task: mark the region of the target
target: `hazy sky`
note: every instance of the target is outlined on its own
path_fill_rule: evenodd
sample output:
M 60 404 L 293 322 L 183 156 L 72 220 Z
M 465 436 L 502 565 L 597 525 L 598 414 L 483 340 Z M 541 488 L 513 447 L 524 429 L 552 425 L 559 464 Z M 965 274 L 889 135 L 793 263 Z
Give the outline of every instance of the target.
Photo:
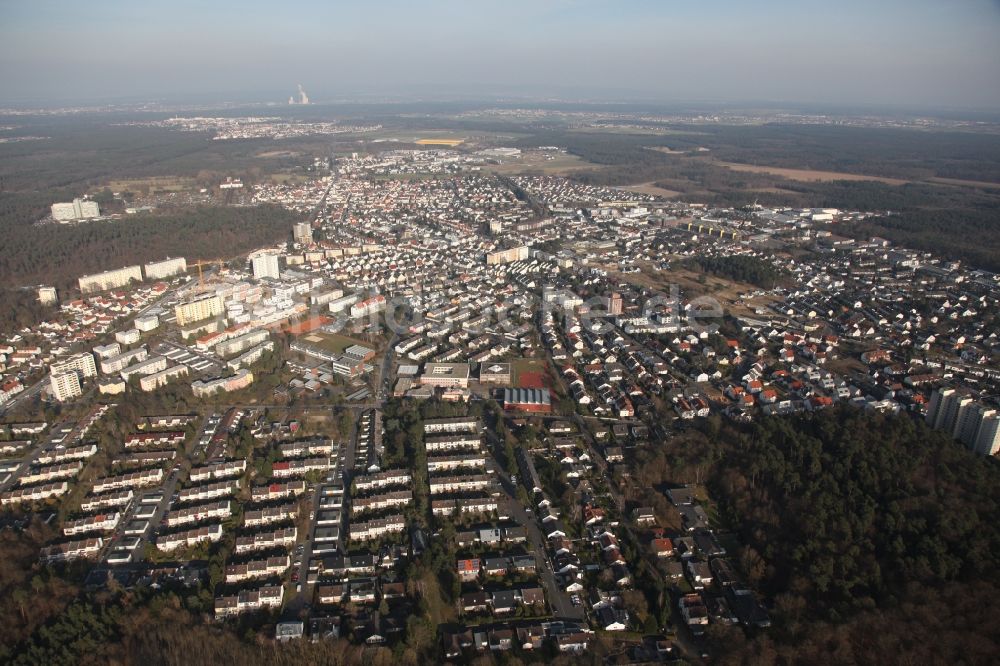
M 172 99 L 193 95 L 219 102 L 234 98 L 283 101 L 300 81 L 316 101 L 366 94 L 434 97 L 441 95 L 529 95 L 583 99 L 652 99 L 668 101 L 772 101 L 1000 109 L 1000 0 L 603 0 L 369 0 L 357 2 L 287 0 L 276 2 L 209 0 L 0 0 L 0 104 L 80 100 L 95 101 L 131 98 Z

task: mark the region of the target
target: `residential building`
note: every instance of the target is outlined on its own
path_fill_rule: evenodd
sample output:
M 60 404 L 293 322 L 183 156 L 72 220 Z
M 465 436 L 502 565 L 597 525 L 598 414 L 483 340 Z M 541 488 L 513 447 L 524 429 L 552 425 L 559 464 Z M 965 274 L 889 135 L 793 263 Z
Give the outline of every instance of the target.
M 222 297 L 216 294 L 202 296 L 186 303 L 178 304 L 174 310 L 178 326 L 186 326 L 194 322 L 198 322 L 224 314 L 224 303 Z
M 141 282 L 143 278 L 141 268 L 138 264 L 96 274 L 81 276 L 78 280 L 79 290 L 85 294 L 128 286 L 132 281 Z
M 182 257 L 178 258 L 169 258 L 161 261 L 148 263 L 144 265 L 144 273 L 147 280 L 159 280 L 175 276 L 186 272 L 187 266 L 185 258 Z
M 252 267 L 253 277 L 257 280 L 267 278 L 276 280 L 280 277 L 278 256 L 273 254 L 266 254 L 257 256 L 252 259 Z

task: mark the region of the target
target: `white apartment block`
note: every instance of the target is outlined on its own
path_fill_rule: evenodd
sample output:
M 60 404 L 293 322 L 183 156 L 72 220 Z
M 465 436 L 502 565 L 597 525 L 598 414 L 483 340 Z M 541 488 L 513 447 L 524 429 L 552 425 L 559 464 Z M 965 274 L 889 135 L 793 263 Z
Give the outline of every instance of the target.
M 92 355 L 88 353 L 82 352 L 50 365 L 50 372 L 53 374 L 59 374 L 69 372 L 77 372 L 84 378 L 93 377 L 97 375 L 97 369 Z
M 54 399 L 60 402 L 65 402 L 73 399 L 82 396 L 82 389 L 79 374 L 74 371 L 57 374 L 50 374 L 50 391 Z
M 977 431 L 973 447 L 976 452 L 985 455 L 996 455 L 1000 450 L 1000 416 L 996 413 L 984 416 Z
M 121 353 L 121 345 L 115 341 L 109 344 L 96 346 L 93 349 L 93 353 L 100 359 L 106 359 L 111 358 Z
M 159 316 L 155 314 L 148 314 L 136 318 L 134 321 L 135 330 L 142 332 L 148 332 L 154 330 L 159 327 Z
M 140 265 L 133 265 L 117 269 L 80 277 L 78 280 L 79 290 L 85 294 L 128 286 L 131 281 L 139 282 L 143 279 Z
M 275 342 L 268 340 L 250 349 L 227 362 L 227 368 L 234 372 L 238 371 L 240 368 L 251 365 L 262 358 L 266 352 L 273 351 Z
M 177 275 L 186 272 L 187 266 L 185 258 L 169 258 L 161 261 L 148 263 L 144 265 L 144 273 L 147 280 L 159 280 Z
M 140 378 L 139 383 L 140 391 L 149 392 L 166 385 L 175 379 L 187 376 L 189 372 L 188 367 L 182 364 L 179 364 L 147 375 Z
M 166 370 L 168 362 L 166 356 L 153 356 L 145 360 L 123 369 L 119 373 L 122 378 L 127 381 L 134 376 L 142 377 L 158 373 Z
M 114 337 L 116 341 L 123 345 L 130 345 L 139 341 L 141 334 L 137 328 L 132 328 L 116 332 Z
M 275 279 L 279 279 L 279 264 L 277 255 L 269 254 L 254 257 L 252 260 L 252 271 L 254 279 L 261 279 L 266 278 Z
M 210 396 L 221 391 L 228 392 L 238 390 L 246 387 L 253 383 L 254 377 L 253 373 L 244 368 L 239 370 L 232 376 L 206 381 L 197 380 L 191 384 L 192 391 L 195 397 L 203 397 Z
M 186 326 L 193 322 L 199 322 L 206 319 L 220 315 L 224 312 L 224 305 L 222 297 L 218 295 L 206 295 L 186 303 L 178 304 L 174 309 L 176 320 L 178 326 Z
M 317 438 L 283 443 L 279 445 L 279 451 L 282 457 L 291 458 L 311 455 L 315 456 L 320 455 L 324 455 L 329 456 L 333 450 L 333 442 L 328 439 Z
M 112 374 L 117 373 L 133 363 L 144 361 L 148 358 L 148 350 L 144 345 L 136 349 L 124 352 L 101 361 L 100 367 L 103 374 Z
M 215 346 L 215 351 L 219 356 L 227 357 L 241 352 L 265 341 L 269 339 L 269 332 L 263 329 L 258 329 L 249 331 L 231 339 L 220 342 Z

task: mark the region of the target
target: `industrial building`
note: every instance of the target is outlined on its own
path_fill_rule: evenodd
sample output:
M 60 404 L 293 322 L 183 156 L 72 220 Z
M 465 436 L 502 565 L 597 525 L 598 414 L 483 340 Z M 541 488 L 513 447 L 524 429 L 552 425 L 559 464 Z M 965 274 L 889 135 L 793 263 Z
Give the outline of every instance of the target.
M 99 206 L 97 202 L 75 198 L 72 202 L 64 203 L 54 203 L 51 207 L 51 214 L 54 219 L 59 222 L 68 222 L 78 220 L 95 218 L 100 216 Z

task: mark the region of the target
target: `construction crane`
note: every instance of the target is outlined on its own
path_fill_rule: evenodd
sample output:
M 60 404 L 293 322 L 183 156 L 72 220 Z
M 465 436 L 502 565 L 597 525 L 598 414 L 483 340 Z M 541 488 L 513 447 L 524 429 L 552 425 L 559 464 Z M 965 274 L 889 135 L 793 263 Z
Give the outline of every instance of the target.
M 205 266 L 210 266 L 217 265 L 220 269 L 224 266 L 225 260 L 220 258 L 219 259 L 209 260 L 200 260 L 190 263 L 189 265 L 198 267 L 198 271 L 199 291 L 203 291 L 205 287 L 204 277 L 202 268 Z

